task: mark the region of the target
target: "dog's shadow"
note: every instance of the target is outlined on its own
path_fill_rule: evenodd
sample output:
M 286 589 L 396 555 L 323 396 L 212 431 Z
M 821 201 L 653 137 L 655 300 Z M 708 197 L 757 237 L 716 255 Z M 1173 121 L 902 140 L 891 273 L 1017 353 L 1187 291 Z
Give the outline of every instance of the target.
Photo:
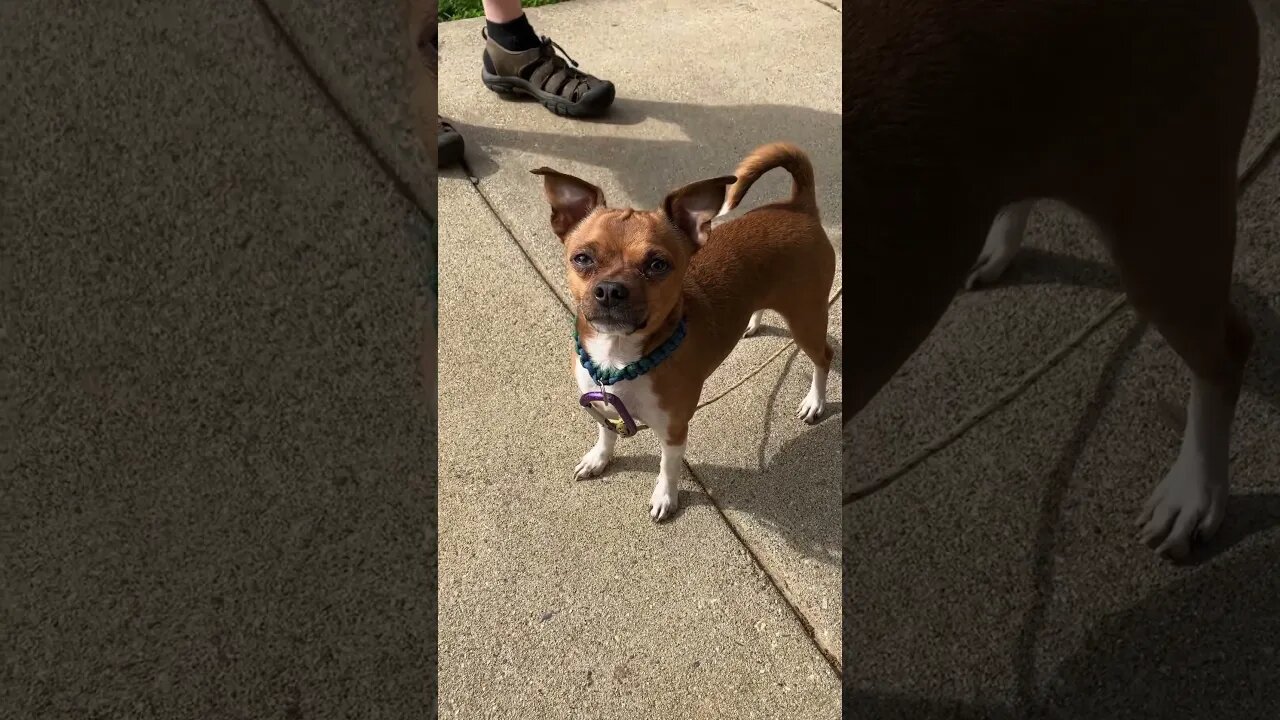
M 1188 573 L 1175 583 L 1155 591 L 1129 609 L 1103 618 L 1084 638 L 1079 650 L 1057 666 L 1053 675 L 1042 680 L 1036 696 L 1016 706 L 923 698 L 859 689 L 857 651 L 846 656 L 845 716 L 909 720 L 1048 718 L 1072 720 L 1120 720 L 1174 717 L 1190 720 L 1217 720 L 1221 718 L 1273 718 L 1280 702 L 1280 575 L 1275 566 L 1280 553 L 1280 536 L 1254 536 L 1244 548 Z M 1274 526 L 1280 522 L 1280 494 L 1260 494 L 1236 498 L 1232 523 Z
M 729 106 L 711 106 L 619 97 L 607 115 L 594 123 L 608 125 L 634 125 L 650 120 L 681 128 L 683 139 L 655 139 L 594 133 L 587 122 L 583 133 L 563 134 L 532 131 L 528 129 L 469 124 L 460 120 L 450 120 L 468 142 L 466 162 L 471 174 L 482 181 L 499 171 L 494 150 L 535 148 L 537 153 L 610 170 L 624 193 L 635 206 L 655 207 L 667 191 L 687 181 L 731 171 L 745 154 L 761 144 L 784 139 L 810 151 L 818 191 L 841 187 L 841 163 L 838 153 L 823 153 L 841 133 L 841 115 L 808 108 L 773 104 L 749 104 Z M 785 197 L 791 182 L 781 171 L 761 179 L 752 191 L 748 204 Z M 838 192 L 823 201 L 822 214 L 833 225 L 843 216 Z M 654 187 L 652 170 L 637 172 L 636 168 L 662 168 L 662 176 L 670 180 L 670 187 Z
M 782 363 L 778 378 L 758 407 L 753 403 L 740 408 L 743 413 L 762 413 L 763 430 L 756 444 L 754 463 L 747 467 L 699 462 L 694 451 L 688 463 L 694 478 L 710 492 L 682 490 L 679 509 L 666 523 L 678 523 L 689 508 L 711 506 L 730 514 L 745 513 L 782 540 L 800 556 L 834 566 L 839 565 L 841 556 L 841 423 L 842 407 L 840 401 L 828 401 L 820 420 L 810 427 L 795 418 L 793 408 L 778 406 L 778 398 L 789 376 L 794 383 L 796 372 L 802 372 L 807 382 L 809 366 L 798 349 L 792 346 Z M 604 477 L 623 472 L 657 473 L 658 462 L 656 453 L 618 457 L 611 463 Z M 773 452 L 769 451 L 769 439 L 775 430 L 793 435 Z M 833 374 L 839 371 L 839 342 L 828 338 L 836 354 L 833 360 Z M 795 431 L 780 428 L 781 423 L 794 423 L 801 428 Z M 646 433 L 635 440 L 654 442 Z M 732 401 L 725 397 L 716 402 Z

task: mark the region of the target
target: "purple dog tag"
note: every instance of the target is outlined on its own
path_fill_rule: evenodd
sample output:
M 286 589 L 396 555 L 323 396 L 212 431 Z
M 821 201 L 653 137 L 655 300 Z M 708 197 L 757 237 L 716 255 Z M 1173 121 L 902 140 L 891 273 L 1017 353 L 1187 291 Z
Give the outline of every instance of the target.
M 584 393 L 580 399 L 581 406 L 585 409 L 603 426 L 613 431 L 622 437 L 630 437 L 637 433 L 637 426 L 632 417 L 619 397 L 605 391 L 601 390 Z M 622 420 L 612 420 L 592 406 L 592 402 L 600 402 L 613 408 Z

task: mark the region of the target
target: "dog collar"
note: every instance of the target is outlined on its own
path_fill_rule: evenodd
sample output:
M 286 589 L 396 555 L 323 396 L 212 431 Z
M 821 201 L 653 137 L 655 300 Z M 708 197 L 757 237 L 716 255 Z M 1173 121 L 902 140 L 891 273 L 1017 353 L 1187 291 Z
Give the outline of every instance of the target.
M 620 368 L 602 368 L 593 361 L 583 346 L 577 328 L 573 333 L 575 345 L 581 364 L 595 383 L 602 388 L 624 380 L 633 380 L 647 373 L 666 359 L 680 346 L 686 334 L 686 320 L 682 317 L 672 335 L 660 346 L 638 360 Z
M 620 398 L 602 389 L 597 391 L 590 391 L 581 395 L 580 404 L 601 426 L 611 430 L 622 437 L 630 437 L 636 434 L 639 428 Z M 617 419 L 609 418 L 592 405 L 597 402 L 610 406 L 620 415 Z
M 682 317 L 674 332 L 662 345 L 640 359 L 621 368 L 600 368 L 590 357 L 583 346 L 576 328 L 574 332 L 575 347 L 583 367 L 598 386 L 598 390 L 586 392 L 580 398 L 580 405 L 602 426 L 625 438 L 635 435 L 640 429 L 620 398 L 606 391 L 605 387 L 624 380 L 632 380 L 647 373 L 671 355 L 683 340 L 686 332 L 686 320 Z M 608 417 L 594 407 L 594 403 L 600 403 L 613 408 L 619 417 L 615 419 Z

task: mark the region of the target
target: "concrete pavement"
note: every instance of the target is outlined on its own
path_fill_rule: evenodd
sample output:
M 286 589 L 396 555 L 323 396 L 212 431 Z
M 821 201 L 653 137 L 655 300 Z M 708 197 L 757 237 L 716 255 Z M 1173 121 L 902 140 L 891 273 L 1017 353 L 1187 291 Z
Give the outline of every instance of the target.
M 540 183 L 527 171 L 545 164 L 599 183 L 611 205 L 654 206 L 668 190 L 695 179 L 726 173 L 751 149 L 770 140 L 791 139 L 812 153 L 824 219 L 838 251 L 840 241 L 838 12 L 812 0 L 698 3 L 576 1 L 529 11 L 535 29 L 564 45 L 586 70 L 616 82 L 620 96 L 610 117 L 592 123 L 557 118 L 537 104 L 501 101 L 480 84 L 480 21 L 462 21 L 441 25 L 440 107 L 468 140 L 467 169 L 444 172 L 440 180 L 441 267 L 440 679 L 443 717 L 695 717 L 838 718 L 839 600 L 839 376 L 833 374 L 829 418 L 812 428 L 793 418 L 811 368 L 772 316 L 767 333 L 743 342 L 710 382 L 692 428 L 680 516 L 655 526 L 644 511 L 657 465 L 657 446 L 648 434 L 620 443 L 621 455 L 604 479 L 574 483 L 571 468 L 594 441 L 594 425 L 576 406 L 560 245 L 549 229 Z M 752 189 L 751 205 L 784 195 L 791 181 L 779 171 Z M 832 343 L 839 349 L 839 302 L 831 314 Z
M 1164 408 L 1184 404 L 1187 380 L 1177 358 L 1156 334 L 1123 309 L 1017 398 L 879 493 L 850 506 L 844 512 L 846 597 L 844 634 L 853 654 L 845 674 L 850 713 L 865 718 L 1267 718 L 1280 706 L 1273 678 L 1280 674 L 1280 585 L 1274 565 L 1280 545 L 1280 486 L 1274 470 L 1280 460 L 1280 234 L 1280 168 L 1273 156 L 1242 199 L 1236 294 L 1259 335 L 1236 425 L 1232 498 L 1227 522 L 1217 539 L 1186 567 L 1162 563 L 1137 542 L 1131 520 L 1176 455 L 1181 426 Z M 1083 222 L 1060 207 L 1045 206 L 1032 219 L 1028 246 L 997 288 L 961 295 L 932 337 L 845 433 L 845 461 L 851 479 L 879 478 L 993 399 L 1092 320 L 1120 291 L 1115 273 Z M 1256 157 L 1280 126 L 1280 20 L 1274 3 L 1257 3 L 1264 26 L 1263 72 L 1242 161 Z
M 306 71 L 312 60 L 298 57 L 252 2 L 94 3 L 54 2 L 0 4 L 0 65 L 7 69 L 0 99 L 0 297 L 4 297 L 0 360 L 0 620 L 5 646 L 0 668 L 0 716 L 8 718 L 423 718 L 434 690 L 433 554 L 435 424 L 423 391 L 419 343 L 431 303 L 432 231 L 413 193 L 406 194 L 344 117 Z M 369 60 L 363 70 L 377 76 L 394 71 Z M 347 47 L 348 56 L 378 57 L 377 51 Z

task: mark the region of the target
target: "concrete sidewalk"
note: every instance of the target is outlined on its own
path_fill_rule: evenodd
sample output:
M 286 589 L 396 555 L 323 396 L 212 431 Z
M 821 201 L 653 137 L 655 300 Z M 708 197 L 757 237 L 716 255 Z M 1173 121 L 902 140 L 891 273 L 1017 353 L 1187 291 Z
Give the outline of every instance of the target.
M 571 468 L 594 441 L 594 424 L 577 408 L 560 244 L 549 230 L 540 182 L 527 171 L 545 164 L 599 183 L 612 206 L 654 207 L 668 190 L 696 179 L 730 172 L 745 153 L 768 141 L 788 138 L 810 151 L 815 163 L 824 218 L 839 251 L 839 13 L 813 0 L 698 3 L 680 7 L 658 0 L 573 2 L 529 11 L 536 29 L 564 45 L 586 70 L 616 82 L 620 96 L 609 118 L 591 123 L 558 118 L 536 104 L 503 101 L 481 86 L 479 20 L 441 26 L 440 107 L 468 140 L 468 170 L 441 176 L 440 684 L 442 717 L 524 718 L 651 717 L 833 718 L 839 716 L 839 375 L 833 375 L 829 416 L 814 428 L 795 421 L 794 410 L 807 387 L 810 364 L 794 350 L 778 318 L 766 318 L 771 331 L 742 343 L 710 382 L 691 432 L 680 516 L 663 526 L 650 522 L 645 507 L 657 467 L 657 445 L 647 433 L 620 444 L 620 456 L 603 479 L 575 483 Z M 779 171 L 752 190 L 753 205 L 784 195 L 791 180 Z M 839 349 L 839 302 L 831 308 L 831 343 Z
M 1280 574 L 1274 569 L 1280 542 L 1280 320 L 1280 169 L 1274 156 L 1240 201 L 1240 247 L 1236 264 L 1236 294 L 1257 332 L 1257 344 L 1237 417 L 1231 507 L 1220 535 L 1189 566 L 1166 565 L 1136 541 L 1131 520 L 1176 456 L 1182 426 L 1162 408 L 1183 405 L 1188 383 L 1180 363 L 1158 335 L 1124 309 L 1018 397 L 882 491 L 845 509 L 845 571 L 853 594 L 846 598 L 844 635 L 857 651 L 845 675 L 853 713 L 866 718 L 1272 718 L 1280 707 Z M 1028 246 L 996 288 L 961 295 L 926 344 L 846 431 L 845 462 L 853 479 L 881 477 L 994 399 L 1086 325 L 1120 292 L 1115 271 L 1083 222 L 1062 207 L 1040 206 L 1031 222 Z M 1262 76 L 1242 161 L 1255 158 L 1280 126 L 1280 22 L 1273 3 L 1257 3 L 1264 27 Z
M 394 123 L 329 100 L 352 97 L 325 85 L 336 80 L 316 57 L 299 56 L 253 2 L 93 3 L 0 3 L 0 108 L 0 294 L 3 298 L 0 406 L 0 620 L 5 646 L 0 672 L 0 716 L 7 718 L 423 718 L 435 688 L 431 519 L 434 515 L 434 422 L 423 390 L 419 345 L 431 302 L 429 271 L 435 264 L 420 193 L 399 191 L 413 176 L 386 173 L 387 148 L 361 143 L 362 131 L 396 133 Z M 389 32 L 350 35 L 331 57 L 353 59 L 352 76 L 391 77 L 402 72 L 403 25 L 393 7 L 360 16 Z M 404 84 L 389 82 L 379 92 L 403 98 Z

